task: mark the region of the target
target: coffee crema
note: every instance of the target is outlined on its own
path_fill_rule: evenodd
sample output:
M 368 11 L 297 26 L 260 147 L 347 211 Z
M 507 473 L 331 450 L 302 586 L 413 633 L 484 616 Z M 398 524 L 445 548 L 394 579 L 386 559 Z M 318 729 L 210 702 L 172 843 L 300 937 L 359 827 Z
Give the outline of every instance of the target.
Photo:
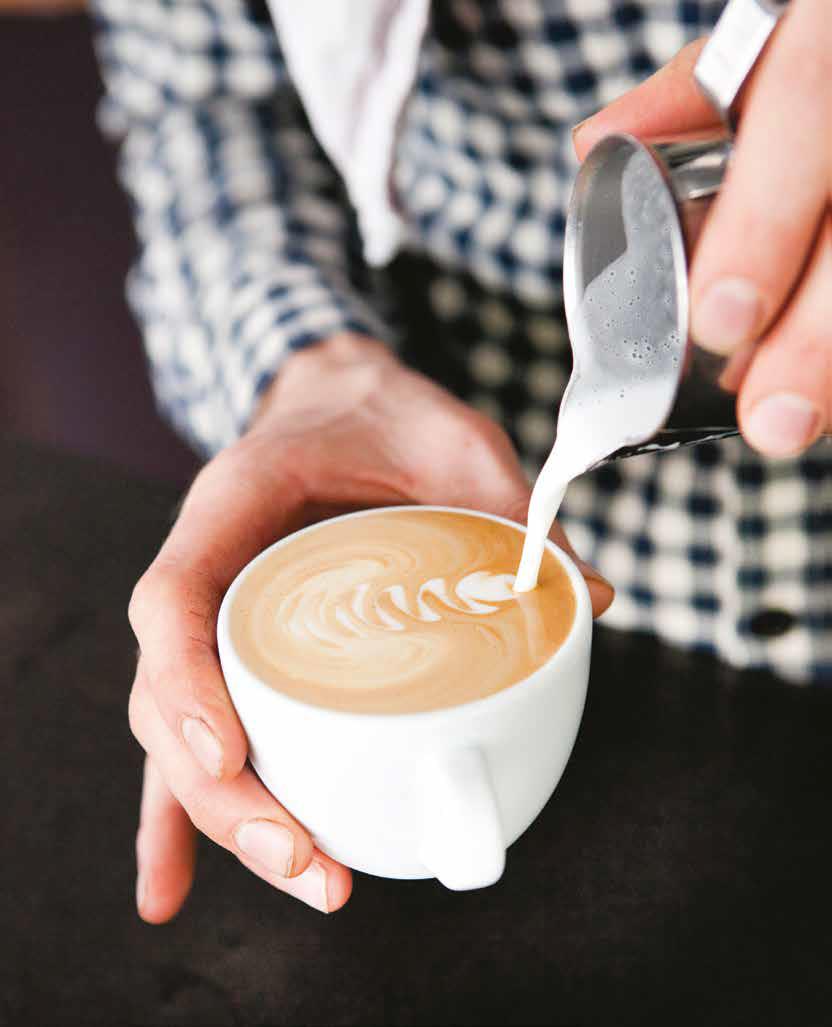
M 272 687 L 294 698 L 320 706 L 358 712 L 387 713 L 417 712 L 457 705 L 493 694 L 519 681 L 543 664 L 565 640 L 574 620 L 576 601 L 568 574 L 547 549 L 535 590 L 518 594 L 512 589 L 525 535 L 519 529 L 469 514 L 412 508 L 382 511 L 322 524 L 266 555 L 242 580 L 231 606 L 230 631 L 235 649 L 248 668 Z

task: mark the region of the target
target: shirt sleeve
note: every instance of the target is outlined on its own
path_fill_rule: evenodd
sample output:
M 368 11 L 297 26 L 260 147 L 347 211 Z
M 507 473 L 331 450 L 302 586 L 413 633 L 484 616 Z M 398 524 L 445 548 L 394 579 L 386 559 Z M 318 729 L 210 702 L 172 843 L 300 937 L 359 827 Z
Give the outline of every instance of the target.
M 260 396 L 288 353 L 345 329 L 384 339 L 391 335 L 372 302 L 371 278 L 362 260 L 354 219 L 338 177 L 312 135 L 279 53 L 278 41 L 263 4 L 234 0 L 176 3 L 166 0 L 94 0 L 96 44 L 107 92 L 99 114 L 105 133 L 120 140 L 119 172 L 132 204 L 140 254 L 128 277 L 127 298 L 142 328 L 157 400 L 174 427 L 205 455 L 213 454 L 243 433 Z

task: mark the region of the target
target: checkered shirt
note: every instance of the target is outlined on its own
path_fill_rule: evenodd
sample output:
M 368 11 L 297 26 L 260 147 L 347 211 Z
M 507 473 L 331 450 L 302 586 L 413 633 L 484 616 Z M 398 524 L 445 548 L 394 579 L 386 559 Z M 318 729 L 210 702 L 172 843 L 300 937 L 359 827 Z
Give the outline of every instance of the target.
M 721 0 L 448 0 L 434 3 L 416 82 L 403 114 L 393 175 L 394 191 L 408 227 L 407 254 L 381 273 L 367 270 L 344 187 L 315 141 L 284 66 L 264 3 L 244 0 L 95 0 L 100 58 L 108 93 L 100 114 L 105 130 L 121 139 L 121 177 L 133 202 L 141 254 L 128 279 L 128 298 L 143 328 L 156 394 L 168 418 L 202 453 L 211 455 L 243 432 L 258 398 L 288 353 L 345 328 L 391 341 L 407 358 L 507 425 L 532 475 L 552 444 L 558 401 L 570 367 L 560 287 L 565 208 L 576 167 L 570 127 L 668 61 L 682 45 L 709 30 L 723 7 Z M 681 646 L 707 650 L 738 666 L 764 666 L 796 682 L 832 681 L 832 460 L 822 443 L 799 460 L 767 464 L 736 439 L 673 453 L 638 457 L 600 468 L 572 485 L 561 518 L 577 550 L 616 583 L 618 597 L 604 619 L 613 626 L 651 632 Z

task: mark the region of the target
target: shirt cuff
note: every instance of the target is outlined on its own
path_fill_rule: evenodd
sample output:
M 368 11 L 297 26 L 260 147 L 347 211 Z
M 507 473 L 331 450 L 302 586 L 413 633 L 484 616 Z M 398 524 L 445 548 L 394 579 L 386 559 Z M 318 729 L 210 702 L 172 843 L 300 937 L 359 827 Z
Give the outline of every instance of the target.
M 141 313 L 154 388 L 161 412 L 203 457 L 210 458 L 245 433 L 261 397 L 290 354 L 343 332 L 352 332 L 395 344 L 393 334 L 368 301 L 347 282 L 310 265 L 283 266 L 267 276 L 239 283 L 233 291 L 233 300 L 219 329 L 213 320 L 210 331 L 189 317 L 173 318 L 169 307 L 154 313 L 152 300 L 155 289 L 143 281 L 140 266 L 130 276 L 127 292 L 132 306 Z

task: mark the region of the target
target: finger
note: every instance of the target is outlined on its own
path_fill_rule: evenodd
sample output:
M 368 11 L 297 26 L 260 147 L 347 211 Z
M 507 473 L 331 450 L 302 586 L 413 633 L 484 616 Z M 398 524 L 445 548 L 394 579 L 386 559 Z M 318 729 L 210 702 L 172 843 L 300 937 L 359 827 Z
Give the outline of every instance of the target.
M 139 828 L 136 840 L 137 873 L 136 901 L 139 914 L 146 922 L 158 924 L 170 920 L 183 905 L 193 882 L 196 852 L 196 832 L 185 811 L 168 789 L 161 775 L 148 757 L 145 764 Z
M 185 810 L 196 828 L 233 853 L 259 874 L 272 881 L 283 881 L 303 873 L 309 865 L 313 850 L 311 839 L 304 829 L 265 788 L 251 768 L 247 766 L 233 780 L 215 781 L 201 773 L 172 733 L 157 709 L 153 694 L 139 675 L 130 699 L 130 723 L 134 734 L 151 757 L 171 792 Z
M 144 670 L 160 711 L 171 730 L 203 770 L 216 779 L 234 778 L 246 762 L 247 740 L 226 688 L 216 650 L 216 620 L 222 596 L 239 569 L 277 537 L 297 527 L 303 504 L 303 494 L 289 476 L 281 473 L 268 454 L 238 445 L 212 462 L 200 473 L 160 554 L 136 586 L 128 613 L 141 649 Z
M 832 74 L 832 60 L 817 44 L 827 33 L 821 4 L 797 4 L 785 17 L 746 94 L 734 154 L 723 186 L 708 216 L 695 256 L 691 274 L 691 334 L 705 349 L 724 354 L 761 337 L 776 318 L 808 259 L 829 189 L 828 138 L 832 109 L 826 84 Z
M 832 277 L 832 219 L 827 217 L 816 242 L 811 261 L 799 292 L 769 337 L 759 348 L 743 384 L 739 398 L 739 419 L 743 434 L 752 446 L 770 457 L 787 457 L 796 455 L 816 440 L 824 427 L 832 424 L 832 305 L 829 288 Z
M 222 591 L 214 581 L 184 565 L 162 564 L 156 561 L 134 589 L 130 607 L 130 620 L 140 644 L 144 671 L 160 712 L 177 739 L 204 772 L 216 779 L 234 777 L 244 765 L 247 752 L 246 738 L 227 691 L 216 651 L 215 624 Z
M 521 524 L 526 524 L 531 490 L 514 448 L 506 432 L 488 417 L 459 404 L 459 408 L 437 434 L 442 440 L 442 452 L 431 453 L 426 447 L 421 450 L 423 458 L 427 455 L 429 464 L 416 479 L 424 483 L 421 494 L 416 497 L 421 502 L 463 506 L 502 516 Z M 614 597 L 614 589 L 600 573 L 580 558 L 572 547 L 563 529 L 555 522 L 549 537 L 573 559 L 587 582 L 594 616 L 600 616 L 610 605 Z
M 720 123 L 717 113 L 698 88 L 693 77 L 694 66 L 707 39 L 702 38 L 687 45 L 667 64 L 638 86 L 624 94 L 595 115 L 580 123 L 573 131 L 573 143 L 579 159 L 583 160 L 589 150 L 602 138 L 612 133 L 628 133 L 641 138 L 656 138 L 665 135 L 679 135 L 698 132 L 717 127 Z
M 342 907 L 350 897 L 352 890 L 352 875 L 349 869 L 331 859 L 315 848 L 310 864 L 302 874 L 289 880 L 282 880 L 262 871 L 243 858 L 242 862 L 265 880 L 287 894 L 299 899 L 308 905 L 325 913 L 331 913 Z

